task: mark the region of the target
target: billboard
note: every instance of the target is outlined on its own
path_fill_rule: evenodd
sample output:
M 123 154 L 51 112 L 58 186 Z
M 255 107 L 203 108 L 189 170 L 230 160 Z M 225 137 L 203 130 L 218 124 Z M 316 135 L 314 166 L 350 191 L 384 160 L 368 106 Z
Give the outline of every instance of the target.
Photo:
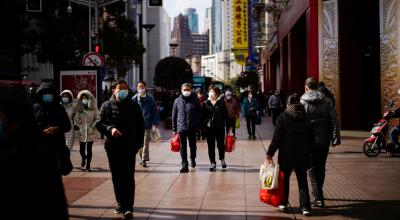
M 238 64 L 244 66 L 246 62 L 246 59 L 248 55 L 249 41 L 249 13 L 249 0 L 234 0 L 233 3 L 233 18 L 234 36 L 233 49 L 230 51 L 235 54 L 235 58 Z

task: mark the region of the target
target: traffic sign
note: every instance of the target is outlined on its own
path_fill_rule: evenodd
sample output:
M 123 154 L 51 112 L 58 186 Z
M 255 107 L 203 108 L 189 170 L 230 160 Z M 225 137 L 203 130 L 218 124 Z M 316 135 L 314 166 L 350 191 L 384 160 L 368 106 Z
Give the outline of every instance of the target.
M 92 52 L 88 53 L 83 57 L 83 66 L 102 66 L 104 64 L 104 60 L 101 54 Z

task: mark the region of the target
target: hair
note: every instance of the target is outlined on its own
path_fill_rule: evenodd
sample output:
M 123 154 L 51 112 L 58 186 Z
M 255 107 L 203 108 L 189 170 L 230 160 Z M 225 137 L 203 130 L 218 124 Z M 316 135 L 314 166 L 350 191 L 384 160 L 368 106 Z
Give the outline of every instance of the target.
M 195 94 L 199 94 L 203 95 L 204 93 L 201 88 L 197 88 L 195 92 L 197 93 Z
M 319 83 L 319 87 L 325 87 L 325 83 L 322 81 L 320 82 Z
M 192 85 L 189 83 L 184 83 L 181 85 L 181 89 L 184 87 L 190 87 L 188 88 L 192 89 Z
M 111 88 L 114 89 L 116 89 L 117 86 L 123 84 L 124 84 L 128 85 L 127 81 L 126 81 L 123 79 L 118 79 L 118 80 L 114 82 Z M 128 87 L 129 89 L 129 86 Z
M 294 93 L 290 95 L 289 96 L 287 99 L 287 104 L 289 105 L 293 105 L 300 104 L 300 97 L 295 93 Z
M 137 85 L 141 83 L 145 86 L 147 86 L 146 82 L 142 80 L 141 80 L 137 82 Z
M 318 88 L 318 83 L 316 79 L 312 77 L 310 77 L 306 79 L 305 84 L 309 89 L 313 90 L 317 90 Z
M 221 89 L 218 87 L 214 85 L 211 85 L 208 90 L 208 91 L 213 90 L 216 94 L 218 97 L 221 93 Z

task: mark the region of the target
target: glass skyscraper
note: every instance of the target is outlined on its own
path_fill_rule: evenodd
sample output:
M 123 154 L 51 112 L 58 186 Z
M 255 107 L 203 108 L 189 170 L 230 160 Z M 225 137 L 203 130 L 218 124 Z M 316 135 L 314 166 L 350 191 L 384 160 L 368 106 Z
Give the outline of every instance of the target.
M 184 16 L 185 14 L 188 18 L 189 22 L 189 28 L 192 34 L 193 33 L 199 33 L 198 22 L 198 15 L 195 8 L 188 8 L 184 10 Z

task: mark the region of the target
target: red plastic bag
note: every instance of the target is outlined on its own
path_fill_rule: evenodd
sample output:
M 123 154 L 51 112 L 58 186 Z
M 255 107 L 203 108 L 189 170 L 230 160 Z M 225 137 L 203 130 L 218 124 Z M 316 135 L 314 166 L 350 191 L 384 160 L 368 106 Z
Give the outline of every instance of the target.
M 261 201 L 265 203 L 276 207 L 282 204 L 285 198 L 284 181 L 284 174 L 281 170 L 279 173 L 278 186 L 278 188 L 273 190 L 262 189 L 261 188 L 259 193 L 260 199 Z
M 177 134 L 175 134 L 172 139 L 170 143 L 170 148 L 172 152 L 180 152 L 180 144 L 179 135 Z
M 228 152 L 233 152 L 235 147 L 235 138 L 232 132 L 228 132 L 230 133 L 227 135 L 226 134 L 225 143 L 225 151 Z

